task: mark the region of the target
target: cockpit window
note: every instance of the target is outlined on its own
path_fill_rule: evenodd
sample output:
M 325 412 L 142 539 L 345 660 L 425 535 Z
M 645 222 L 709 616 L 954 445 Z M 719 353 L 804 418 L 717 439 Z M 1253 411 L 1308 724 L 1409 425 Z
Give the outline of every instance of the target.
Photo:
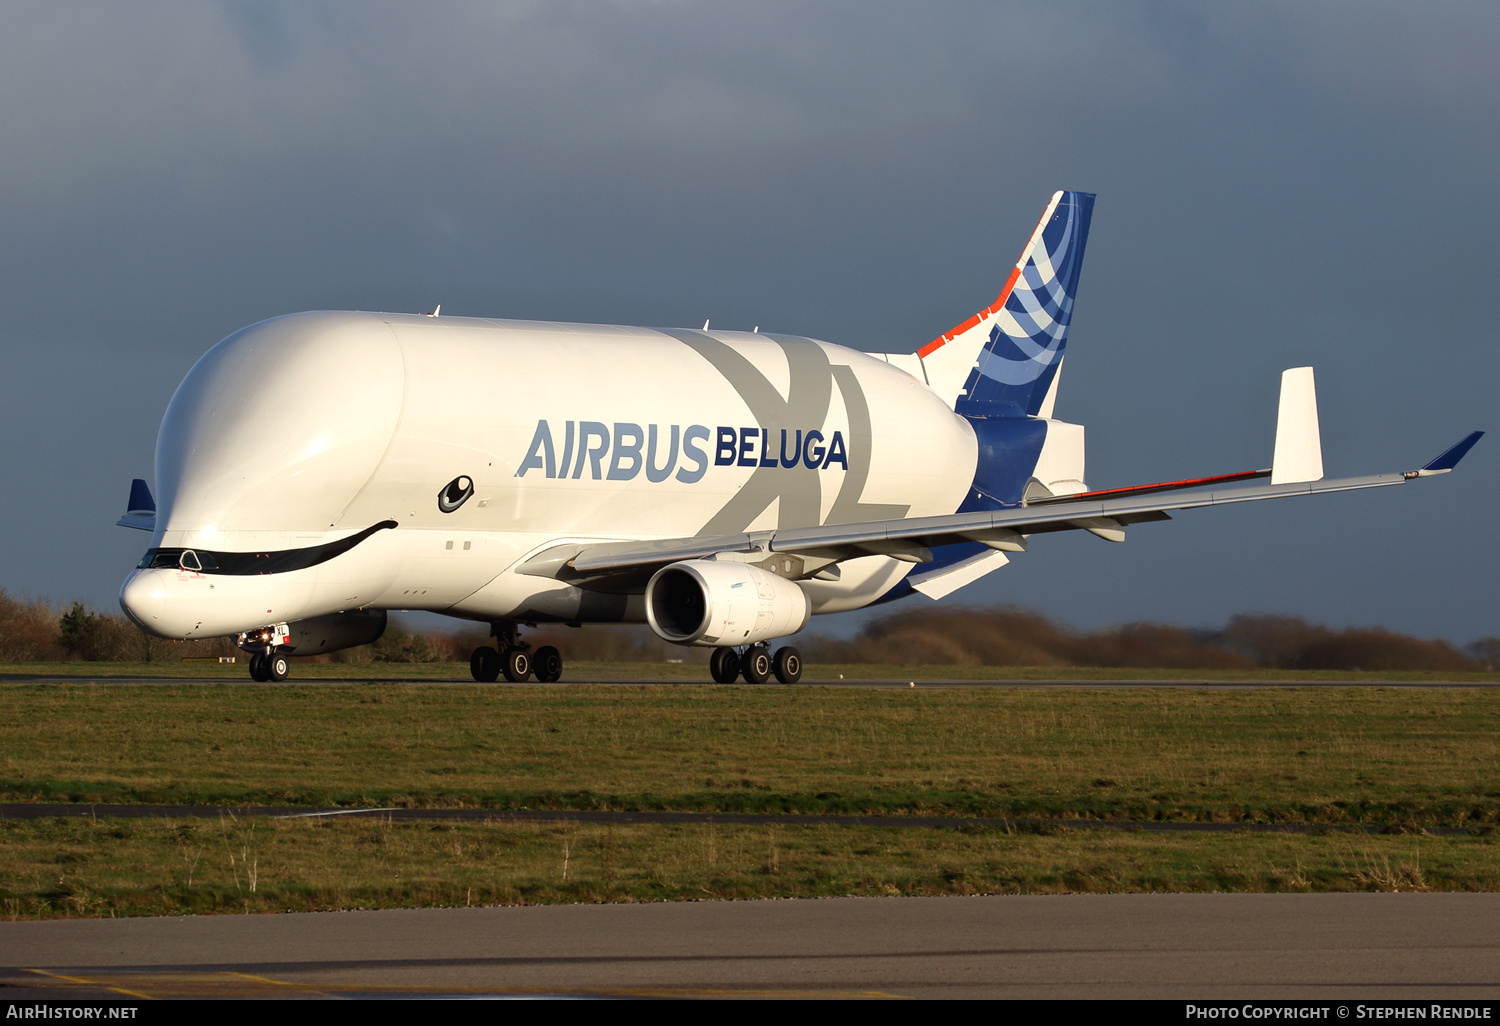
M 182 554 L 184 550 L 173 548 L 149 549 L 138 565 L 138 569 L 174 569 L 179 567 Z
M 137 565 L 137 569 L 174 569 L 179 568 L 195 572 L 204 571 L 216 571 L 221 568 L 213 553 L 200 550 L 187 550 L 178 548 L 149 549 Z

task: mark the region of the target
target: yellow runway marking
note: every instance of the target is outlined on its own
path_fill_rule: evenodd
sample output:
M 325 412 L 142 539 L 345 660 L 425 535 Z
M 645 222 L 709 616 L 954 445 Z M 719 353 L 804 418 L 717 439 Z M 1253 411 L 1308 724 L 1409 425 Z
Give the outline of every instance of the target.
M 98 981 L 49 972 L 45 970 L 35 969 L 28 969 L 29 972 L 77 984 L 92 986 L 97 986 L 132 997 L 150 1000 L 151 996 Z

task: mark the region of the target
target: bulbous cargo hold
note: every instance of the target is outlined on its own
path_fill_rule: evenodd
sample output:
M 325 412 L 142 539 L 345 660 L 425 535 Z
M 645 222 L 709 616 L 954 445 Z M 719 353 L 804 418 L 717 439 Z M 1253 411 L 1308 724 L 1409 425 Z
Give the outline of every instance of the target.
M 811 615 L 811 603 L 798 583 L 746 563 L 726 560 L 691 560 L 672 564 L 657 572 L 646 586 L 646 614 L 649 626 L 662 639 L 675 644 L 715 647 L 750 645 L 801 632 Z
M 907 372 L 866 354 L 795 336 L 362 313 L 306 313 L 261 322 L 220 342 L 193 367 L 169 405 L 156 452 L 159 499 L 152 550 L 122 587 L 121 606 L 148 631 L 179 638 L 216 636 L 363 607 L 432 610 L 483 622 L 641 622 L 646 574 L 626 594 L 517 570 L 539 550 L 565 537 L 600 541 L 719 534 L 952 511 L 973 475 L 976 445 L 968 425 Z M 814 611 L 856 608 L 888 588 L 910 566 L 874 555 L 848 564 L 839 583 L 815 582 L 804 591 Z M 471 388 L 474 381 L 526 381 L 527 387 L 502 393 Z

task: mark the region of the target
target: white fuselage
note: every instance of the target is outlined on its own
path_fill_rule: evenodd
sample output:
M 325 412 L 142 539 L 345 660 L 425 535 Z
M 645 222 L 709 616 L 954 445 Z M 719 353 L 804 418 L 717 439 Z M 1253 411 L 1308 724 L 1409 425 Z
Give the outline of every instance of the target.
M 642 621 L 640 596 L 587 592 L 558 580 L 514 572 L 526 559 L 560 543 L 678 538 L 954 512 L 974 479 L 977 446 L 973 430 L 922 382 L 884 360 L 826 343 L 786 336 L 363 313 L 305 313 L 264 321 L 226 338 L 199 360 L 175 393 L 161 427 L 156 459 L 158 510 L 153 546 L 231 553 L 296 551 L 345 539 L 384 521 L 396 522 L 334 558 L 292 572 L 215 574 L 171 568 L 135 570 L 122 586 L 121 604 L 143 627 L 172 638 L 217 636 L 358 607 L 431 610 L 482 621 Z M 912 565 L 881 555 L 844 562 L 840 581 L 801 581 L 815 613 L 859 608 L 884 594 Z M 451 513 L 440 508 L 439 493 L 460 477 L 472 480 L 472 493 Z

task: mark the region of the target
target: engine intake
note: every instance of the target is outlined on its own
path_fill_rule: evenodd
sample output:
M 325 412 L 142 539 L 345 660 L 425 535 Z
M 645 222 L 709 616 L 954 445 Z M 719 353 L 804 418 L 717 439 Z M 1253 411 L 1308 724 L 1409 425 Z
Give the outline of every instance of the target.
M 807 596 L 796 583 L 745 563 L 711 560 L 688 560 L 666 566 L 652 577 L 645 591 L 647 621 L 654 633 L 674 644 L 718 647 L 751 644 L 797 633 L 806 626 L 811 612 Z

